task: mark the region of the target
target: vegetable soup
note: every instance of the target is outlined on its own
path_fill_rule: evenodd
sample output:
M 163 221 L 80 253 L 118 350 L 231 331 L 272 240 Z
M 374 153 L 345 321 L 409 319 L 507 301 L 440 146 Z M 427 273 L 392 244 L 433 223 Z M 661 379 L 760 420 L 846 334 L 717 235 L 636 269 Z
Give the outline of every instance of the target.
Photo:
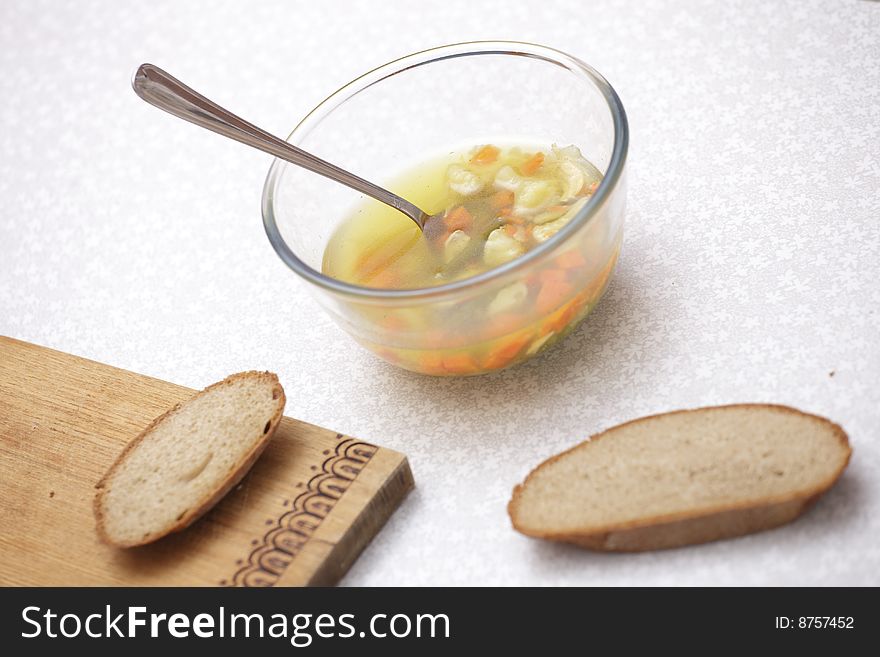
M 584 207 L 601 182 L 601 173 L 573 146 L 544 148 L 488 145 L 480 145 L 465 153 L 453 153 L 416 166 L 388 187 L 433 215 L 422 232 L 412 221 L 394 209 L 369 199 L 356 209 L 331 238 L 324 253 L 323 272 L 332 277 L 361 286 L 389 289 L 427 288 L 465 279 L 510 262 L 553 237 Z M 526 358 L 555 341 L 591 309 L 604 289 L 616 259 L 618 241 L 609 249 L 606 236 L 594 232 L 588 241 L 561 252 L 550 265 L 514 281 L 487 298 L 481 296 L 442 311 L 413 308 L 385 309 L 374 319 L 380 328 L 375 341 L 364 345 L 408 369 L 439 375 L 475 374 L 502 368 Z M 419 334 L 413 349 L 383 347 L 382 331 L 396 332 L 394 344 L 400 344 L 400 333 Z

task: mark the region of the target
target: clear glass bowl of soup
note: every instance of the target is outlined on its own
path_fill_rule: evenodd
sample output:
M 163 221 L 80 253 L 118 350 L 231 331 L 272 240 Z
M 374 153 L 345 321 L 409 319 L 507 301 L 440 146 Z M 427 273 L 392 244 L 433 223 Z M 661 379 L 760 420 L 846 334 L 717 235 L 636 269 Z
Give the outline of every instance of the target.
M 418 373 L 442 376 L 474 375 L 500 370 L 539 355 L 570 332 L 594 308 L 607 287 L 617 261 L 623 235 L 628 128 L 624 109 L 615 91 L 597 71 L 572 56 L 547 47 L 515 42 L 473 42 L 435 48 L 404 57 L 364 74 L 323 101 L 292 131 L 287 141 L 408 198 L 428 212 L 461 218 L 455 203 L 470 202 L 458 193 L 472 190 L 461 182 L 462 169 L 470 167 L 485 178 L 477 208 L 491 207 L 490 193 L 505 194 L 498 171 L 507 160 L 515 165 L 504 170 L 521 182 L 542 162 L 550 179 L 573 145 L 590 172 L 576 199 L 555 197 L 525 219 L 530 241 L 514 255 L 427 278 L 422 270 L 386 272 L 383 265 L 358 278 L 356 264 L 369 261 L 370 237 L 385 249 L 389 240 L 417 246 L 424 238 L 409 219 L 346 187 L 277 159 L 272 165 L 263 190 L 263 219 L 269 240 L 282 260 L 303 279 L 332 318 L 357 342 L 390 363 Z M 550 230 L 536 223 L 554 212 L 567 215 Z M 442 245 L 457 241 L 446 233 L 435 243 Z M 506 161 L 483 164 L 492 152 Z M 490 253 L 485 231 L 478 246 Z M 440 262 L 442 251 L 422 249 Z M 500 230 L 492 237 L 514 245 Z M 507 235 L 522 236 L 513 225 Z

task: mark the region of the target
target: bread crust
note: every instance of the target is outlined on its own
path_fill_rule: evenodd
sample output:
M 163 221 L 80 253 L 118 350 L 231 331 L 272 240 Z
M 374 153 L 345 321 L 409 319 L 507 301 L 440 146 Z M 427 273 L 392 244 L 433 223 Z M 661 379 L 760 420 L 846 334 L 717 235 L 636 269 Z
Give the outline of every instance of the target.
M 286 401 L 286 396 L 277 376 L 270 372 L 248 371 L 234 374 L 198 392 L 188 399 L 181 402 L 153 420 L 145 429 L 128 443 L 95 487 L 97 491 L 93 501 L 93 509 L 96 522 L 96 531 L 101 542 L 117 547 L 126 548 L 148 544 L 170 534 L 183 530 L 209 510 L 221 499 L 242 479 L 262 453 L 281 421 Z M 237 463 L 212 494 L 199 501 L 173 524 L 135 541 L 115 541 L 107 532 L 103 507 L 104 495 L 116 471 L 134 449 L 152 432 L 155 427 L 178 412 L 181 408 L 197 398 L 217 388 L 234 384 L 241 380 L 250 378 L 262 379 L 274 386 L 273 391 L 278 393 L 277 406 L 269 422 L 269 428 L 243 457 Z
M 612 552 L 635 552 L 679 547 L 743 535 L 776 527 L 794 520 L 816 502 L 839 478 L 849 462 L 852 451 L 847 434 L 839 425 L 823 417 L 803 412 L 784 405 L 756 403 L 743 403 L 679 410 L 642 417 L 611 427 L 544 461 L 531 471 L 523 482 L 515 487 L 507 508 L 513 527 L 525 535 L 548 540 L 570 543 L 592 550 Z M 563 532 L 533 530 L 517 522 L 518 508 L 524 487 L 543 468 L 623 427 L 671 415 L 696 413 L 711 409 L 771 409 L 808 418 L 831 429 L 845 453 L 841 466 L 830 476 L 809 489 L 773 496 L 768 496 L 759 501 L 719 505 L 706 509 L 652 516 L 629 521 Z

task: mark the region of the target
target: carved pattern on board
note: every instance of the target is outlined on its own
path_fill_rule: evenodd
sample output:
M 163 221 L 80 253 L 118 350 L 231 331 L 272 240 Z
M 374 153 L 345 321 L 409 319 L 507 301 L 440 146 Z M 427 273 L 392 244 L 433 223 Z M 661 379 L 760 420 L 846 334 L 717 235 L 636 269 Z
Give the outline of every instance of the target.
M 246 559 L 238 562 L 241 566 L 230 580 L 221 580 L 220 585 L 255 587 L 273 586 L 291 563 L 378 449 L 378 447 L 337 434 L 337 446 L 322 463 L 319 473 L 312 477 L 305 486 L 305 490 L 294 499 L 291 507 L 278 518 L 262 538 L 253 540 L 253 548 Z

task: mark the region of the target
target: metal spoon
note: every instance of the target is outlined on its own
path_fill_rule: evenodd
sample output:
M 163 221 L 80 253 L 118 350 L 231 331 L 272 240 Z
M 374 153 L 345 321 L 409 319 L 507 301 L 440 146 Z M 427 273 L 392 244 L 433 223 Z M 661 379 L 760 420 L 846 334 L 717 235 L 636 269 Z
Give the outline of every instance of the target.
M 323 160 L 270 134 L 226 110 L 176 79 L 157 66 L 145 63 L 138 68 L 132 80 L 133 90 L 145 101 L 175 116 L 255 148 L 329 178 L 367 195 L 398 210 L 414 221 L 422 229 L 431 216 L 413 204 L 398 196 L 337 166 Z

